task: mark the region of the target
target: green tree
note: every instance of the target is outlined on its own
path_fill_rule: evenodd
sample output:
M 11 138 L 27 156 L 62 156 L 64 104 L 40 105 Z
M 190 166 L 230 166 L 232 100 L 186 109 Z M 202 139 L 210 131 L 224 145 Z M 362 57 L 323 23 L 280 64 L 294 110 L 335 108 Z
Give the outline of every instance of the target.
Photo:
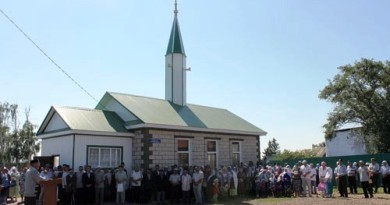
M 263 160 L 265 160 L 271 156 L 276 154 L 280 153 L 280 148 L 279 144 L 274 137 L 272 140 L 269 140 L 267 148 L 264 149 L 263 156 L 264 154 Z
M 9 156 L 7 156 L 7 151 L 9 143 L 10 130 L 11 130 L 10 126 L 11 112 L 11 106 L 10 104 L 6 102 L 2 103 L 0 101 L 0 161 L 9 161 Z
M 32 124 L 29 120 L 29 114 L 30 110 L 28 109 L 25 110 L 25 121 L 21 129 L 19 126 L 18 111 L 18 104 L 11 104 L 7 103 L 0 103 L 0 144 L 1 142 L 0 151 L 0 161 L 9 162 L 16 162 L 25 161 L 31 159 L 32 155 L 39 151 L 39 145 L 36 138 L 34 130 L 36 126 Z
M 32 154 L 33 155 L 40 151 L 40 146 L 37 142 L 36 134 L 34 131 L 36 127 L 29 119 L 30 108 L 29 110 L 29 108 L 25 110 L 25 121 L 22 128 L 20 132 L 20 138 L 22 142 L 24 142 L 21 147 L 22 152 L 21 153 L 21 159 L 24 160 L 28 160 L 32 158 Z
M 344 125 L 352 123 L 362 126 L 356 131 L 363 136 L 367 142 L 375 148 L 372 152 L 390 152 L 390 74 L 390 61 L 376 61 L 368 59 L 362 59 L 351 65 L 339 66 L 340 73 L 335 76 L 333 80 L 329 80 L 329 84 L 323 88 L 320 92 L 319 98 L 330 102 L 335 105 L 333 111 L 329 113 L 327 123 L 323 126 L 325 129 L 325 136 L 328 140 L 334 137 L 334 131 Z
M 312 150 L 314 149 L 306 149 L 302 150 L 292 151 L 285 149 L 280 153 L 275 155 L 273 159 L 273 160 L 278 161 L 282 161 L 297 160 L 307 159 L 309 158 L 318 157 L 314 151 Z

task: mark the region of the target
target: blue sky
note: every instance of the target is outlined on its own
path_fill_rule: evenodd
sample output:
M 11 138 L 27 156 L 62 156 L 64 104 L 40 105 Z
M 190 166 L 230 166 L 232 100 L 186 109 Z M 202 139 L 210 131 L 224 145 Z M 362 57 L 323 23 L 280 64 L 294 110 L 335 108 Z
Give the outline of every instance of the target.
M 390 1 L 377 1 L 347 0 L 310 1 L 212 0 L 179 0 L 179 20 L 187 57 L 187 63 L 193 70 L 187 74 L 188 103 L 226 108 L 268 132 L 267 136 L 262 138 L 262 148 L 271 138 L 276 138 L 282 149 L 297 150 L 325 141 L 322 126 L 326 121 L 327 113 L 332 110 L 332 105 L 318 99 L 319 92 L 337 72 L 337 66 L 349 64 L 363 57 L 378 60 L 388 60 L 390 55 L 390 11 Z M 23 30 L 65 70 L 96 98 L 100 99 L 106 91 L 112 91 L 160 98 L 164 98 L 164 59 L 173 17 L 173 0 L 144 0 L 110 1 L 106 0 L 30 1 L 2 0 L 0 6 Z M 52 104 L 92 108 L 97 104 L 74 84 L 50 62 L 10 23 L 0 13 L 0 85 L 1 91 L 0 100 L 19 104 L 21 113 L 24 107 L 31 107 L 31 120 L 39 126 Z

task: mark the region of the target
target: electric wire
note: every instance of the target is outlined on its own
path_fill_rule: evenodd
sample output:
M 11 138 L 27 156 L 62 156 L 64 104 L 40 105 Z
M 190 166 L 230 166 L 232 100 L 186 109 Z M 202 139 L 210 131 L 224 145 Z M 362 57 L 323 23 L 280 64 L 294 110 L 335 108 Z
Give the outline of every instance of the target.
M 103 108 L 105 108 L 105 106 L 103 105 L 89 92 L 79 83 L 69 74 L 58 64 L 36 43 L 31 39 L 27 33 L 22 30 L 2 9 L 0 9 L 0 11 L 7 20 L 16 27 L 18 31 L 24 35 L 43 55 L 57 68 L 69 79 L 86 94 L 95 101 Z

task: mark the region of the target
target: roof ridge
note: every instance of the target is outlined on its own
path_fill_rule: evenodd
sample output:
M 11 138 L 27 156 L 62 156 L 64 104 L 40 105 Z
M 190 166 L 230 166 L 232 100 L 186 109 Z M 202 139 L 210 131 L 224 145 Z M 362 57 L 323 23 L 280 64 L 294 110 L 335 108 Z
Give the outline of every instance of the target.
M 107 93 L 112 94 L 116 94 L 129 96 L 136 97 L 145 98 L 157 100 L 169 102 L 168 100 L 163 99 L 154 97 L 144 96 L 137 95 L 125 93 L 115 92 L 111 92 L 107 91 Z
M 116 94 L 129 96 L 142 98 L 146 98 L 156 100 L 158 100 L 170 103 L 169 100 L 162 99 L 160 98 L 145 96 L 136 95 L 132 94 L 116 92 L 113 92 L 107 91 L 107 93 L 112 94 Z M 224 108 L 220 108 L 211 106 L 201 105 L 197 104 L 187 103 L 187 105 L 197 106 L 201 107 L 214 108 L 212 109 L 226 110 L 230 112 L 228 109 Z M 177 105 L 175 104 L 173 105 L 179 106 L 181 105 Z
M 86 108 L 82 107 L 68 106 L 57 105 L 53 105 L 53 107 L 54 109 L 59 108 L 69 109 L 78 110 L 90 111 L 97 112 L 113 112 L 111 111 L 102 110 L 96 109 Z
M 210 106 L 195 104 L 193 104 L 189 103 L 191 104 L 186 104 L 189 105 L 196 106 L 210 108 L 216 109 L 229 111 L 230 112 L 229 110 L 225 108 L 221 108 Z

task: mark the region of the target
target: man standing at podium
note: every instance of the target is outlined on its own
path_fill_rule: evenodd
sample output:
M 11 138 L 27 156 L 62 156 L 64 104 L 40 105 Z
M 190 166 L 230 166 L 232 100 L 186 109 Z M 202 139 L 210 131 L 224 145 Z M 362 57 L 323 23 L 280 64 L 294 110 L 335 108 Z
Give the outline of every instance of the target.
M 31 160 L 30 163 L 31 166 L 27 171 L 25 175 L 25 185 L 24 183 L 25 189 L 24 193 L 25 199 L 25 205 L 36 205 L 36 197 L 35 188 L 38 183 L 43 180 L 44 180 L 40 175 L 38 171 L 40 164 L 39 160 L 35 159 L 33 160 Z

